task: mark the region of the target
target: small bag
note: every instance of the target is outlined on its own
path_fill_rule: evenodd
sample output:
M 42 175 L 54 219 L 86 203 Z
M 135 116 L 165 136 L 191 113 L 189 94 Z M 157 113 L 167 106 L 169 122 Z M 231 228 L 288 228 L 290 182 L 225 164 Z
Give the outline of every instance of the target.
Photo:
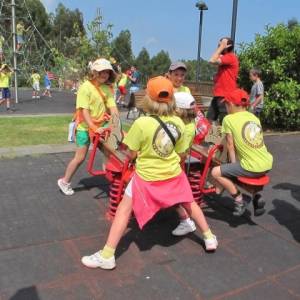
M 151 117 L 158 121 L 161 126 L 164 130 L 172 142 L 172 143 L 175 148 L 176 143 L 176 139 L 175 138 L 171 132 L 168 128 L 166 124 L 156 115 L 150 115 L 150 117 Z
M 68 142 L 70 142 L 74 143 L 75 141 L 76 136 L 75 135 L 76 127 L 76 123 L 77 122 L 73 121 L 69 123 L 68 136 Z

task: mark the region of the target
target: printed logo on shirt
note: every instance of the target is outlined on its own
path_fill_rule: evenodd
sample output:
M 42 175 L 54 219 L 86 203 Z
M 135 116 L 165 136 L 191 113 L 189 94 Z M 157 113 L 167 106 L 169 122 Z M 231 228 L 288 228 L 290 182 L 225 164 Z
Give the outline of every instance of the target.
M 263 134 L 261 126 L 255 122 L 251 121 L 249 121 L 245 123 L 242 129 L 242 135 L 244 142 L 248 145 L 253 148 L 260 148 L 264 145 L 263 138 Z
M 173 144 L 170 138 L 163 128 L 159 126 L 154 135 L 152 143 L 153 148 L 158 155 L 162 157 L 168 157 L 172 152 L 174 148 Z M 176 141 L 180 138 L 180 133 L 175 125 L 171 123 L 167 122 L 166 125 L 174 137 Z

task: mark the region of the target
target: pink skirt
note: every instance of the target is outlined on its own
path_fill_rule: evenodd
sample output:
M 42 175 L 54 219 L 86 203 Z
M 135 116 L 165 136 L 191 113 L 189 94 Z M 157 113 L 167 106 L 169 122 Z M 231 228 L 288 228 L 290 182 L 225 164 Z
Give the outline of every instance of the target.
M 133 210 L 139 226 L 141 230 L 147 222 L 160 210 L 166 208 L 182 203 L 189 203 L 194 201 L 193 195 L 186 175 L 183 171 L 181 174 L 171 179 L 160 181 L 145 181 L 135 173 L 130 184 L 132 184 L 132 188 Z

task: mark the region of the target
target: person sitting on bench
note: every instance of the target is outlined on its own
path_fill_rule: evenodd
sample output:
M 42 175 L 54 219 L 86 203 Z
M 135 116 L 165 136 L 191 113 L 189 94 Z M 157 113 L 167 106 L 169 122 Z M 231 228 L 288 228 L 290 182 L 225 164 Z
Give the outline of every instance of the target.
M 223 119 L 222 128 L 222 132 L 226 135 L 226 139 L 230 163 L 224 164 L 217 166 L 212 169 L 212 175 L 216 181 L 216 192 L 220 194 L 224 187 L 235 200 L 235 206 L 233 215 L 238 216 L 242 216 L 246 210 L 247 204 L 244 197 L 231 180 L 240 176 L 256 178 L 264 175 L 272 169 L 273 157 L 268 151 L 264 143 L 262 128 L 259 119 L 253 114 L 247 111 L 249 104 L 249 96 L 243 89 L 235 89 L 227 95 L 224 99 L 228 115 Z

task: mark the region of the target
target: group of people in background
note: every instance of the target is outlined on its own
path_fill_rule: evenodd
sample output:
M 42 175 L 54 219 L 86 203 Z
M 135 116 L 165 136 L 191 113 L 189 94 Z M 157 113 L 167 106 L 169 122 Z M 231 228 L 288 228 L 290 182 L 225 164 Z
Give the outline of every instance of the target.
M 140 73 L 135 66 L 131 66 L 131 67 L 128 71 L 122 72 L 121 66 L 117 66 L 116 69 L 118 76 L 117 74 L 116 87 L 117 87 L 116 92 L 116 102 L 122 106 L 125 106 L 129 104 L 130 99 L 130 95 L 139 91 L 141 87 L 140 85 L 140 81 L 141 75 Z
M 224 98 L 229 92 L 237 88 L 237 82 L 239 70 L 239 61 L 237 56 L 235 55 L 233 41 L 230 37 L 225 37 L 220 39 L 219 43 L 217 48 L 210 58 L 209 62 L 218 66 L 218 69 L 214 79 L 213 97 L 207 114 L 207 118 L 212 121 L 217 121 L 217 119 L 221 125 L 223 119 L 227 113 Z M 259 117 L 263 108 L 264 88 L 261 79 L 261 72 L 258 68 L 249 69 L 249 77 L 253 84 L 251 89 L 249 109 L 257 116 Z

